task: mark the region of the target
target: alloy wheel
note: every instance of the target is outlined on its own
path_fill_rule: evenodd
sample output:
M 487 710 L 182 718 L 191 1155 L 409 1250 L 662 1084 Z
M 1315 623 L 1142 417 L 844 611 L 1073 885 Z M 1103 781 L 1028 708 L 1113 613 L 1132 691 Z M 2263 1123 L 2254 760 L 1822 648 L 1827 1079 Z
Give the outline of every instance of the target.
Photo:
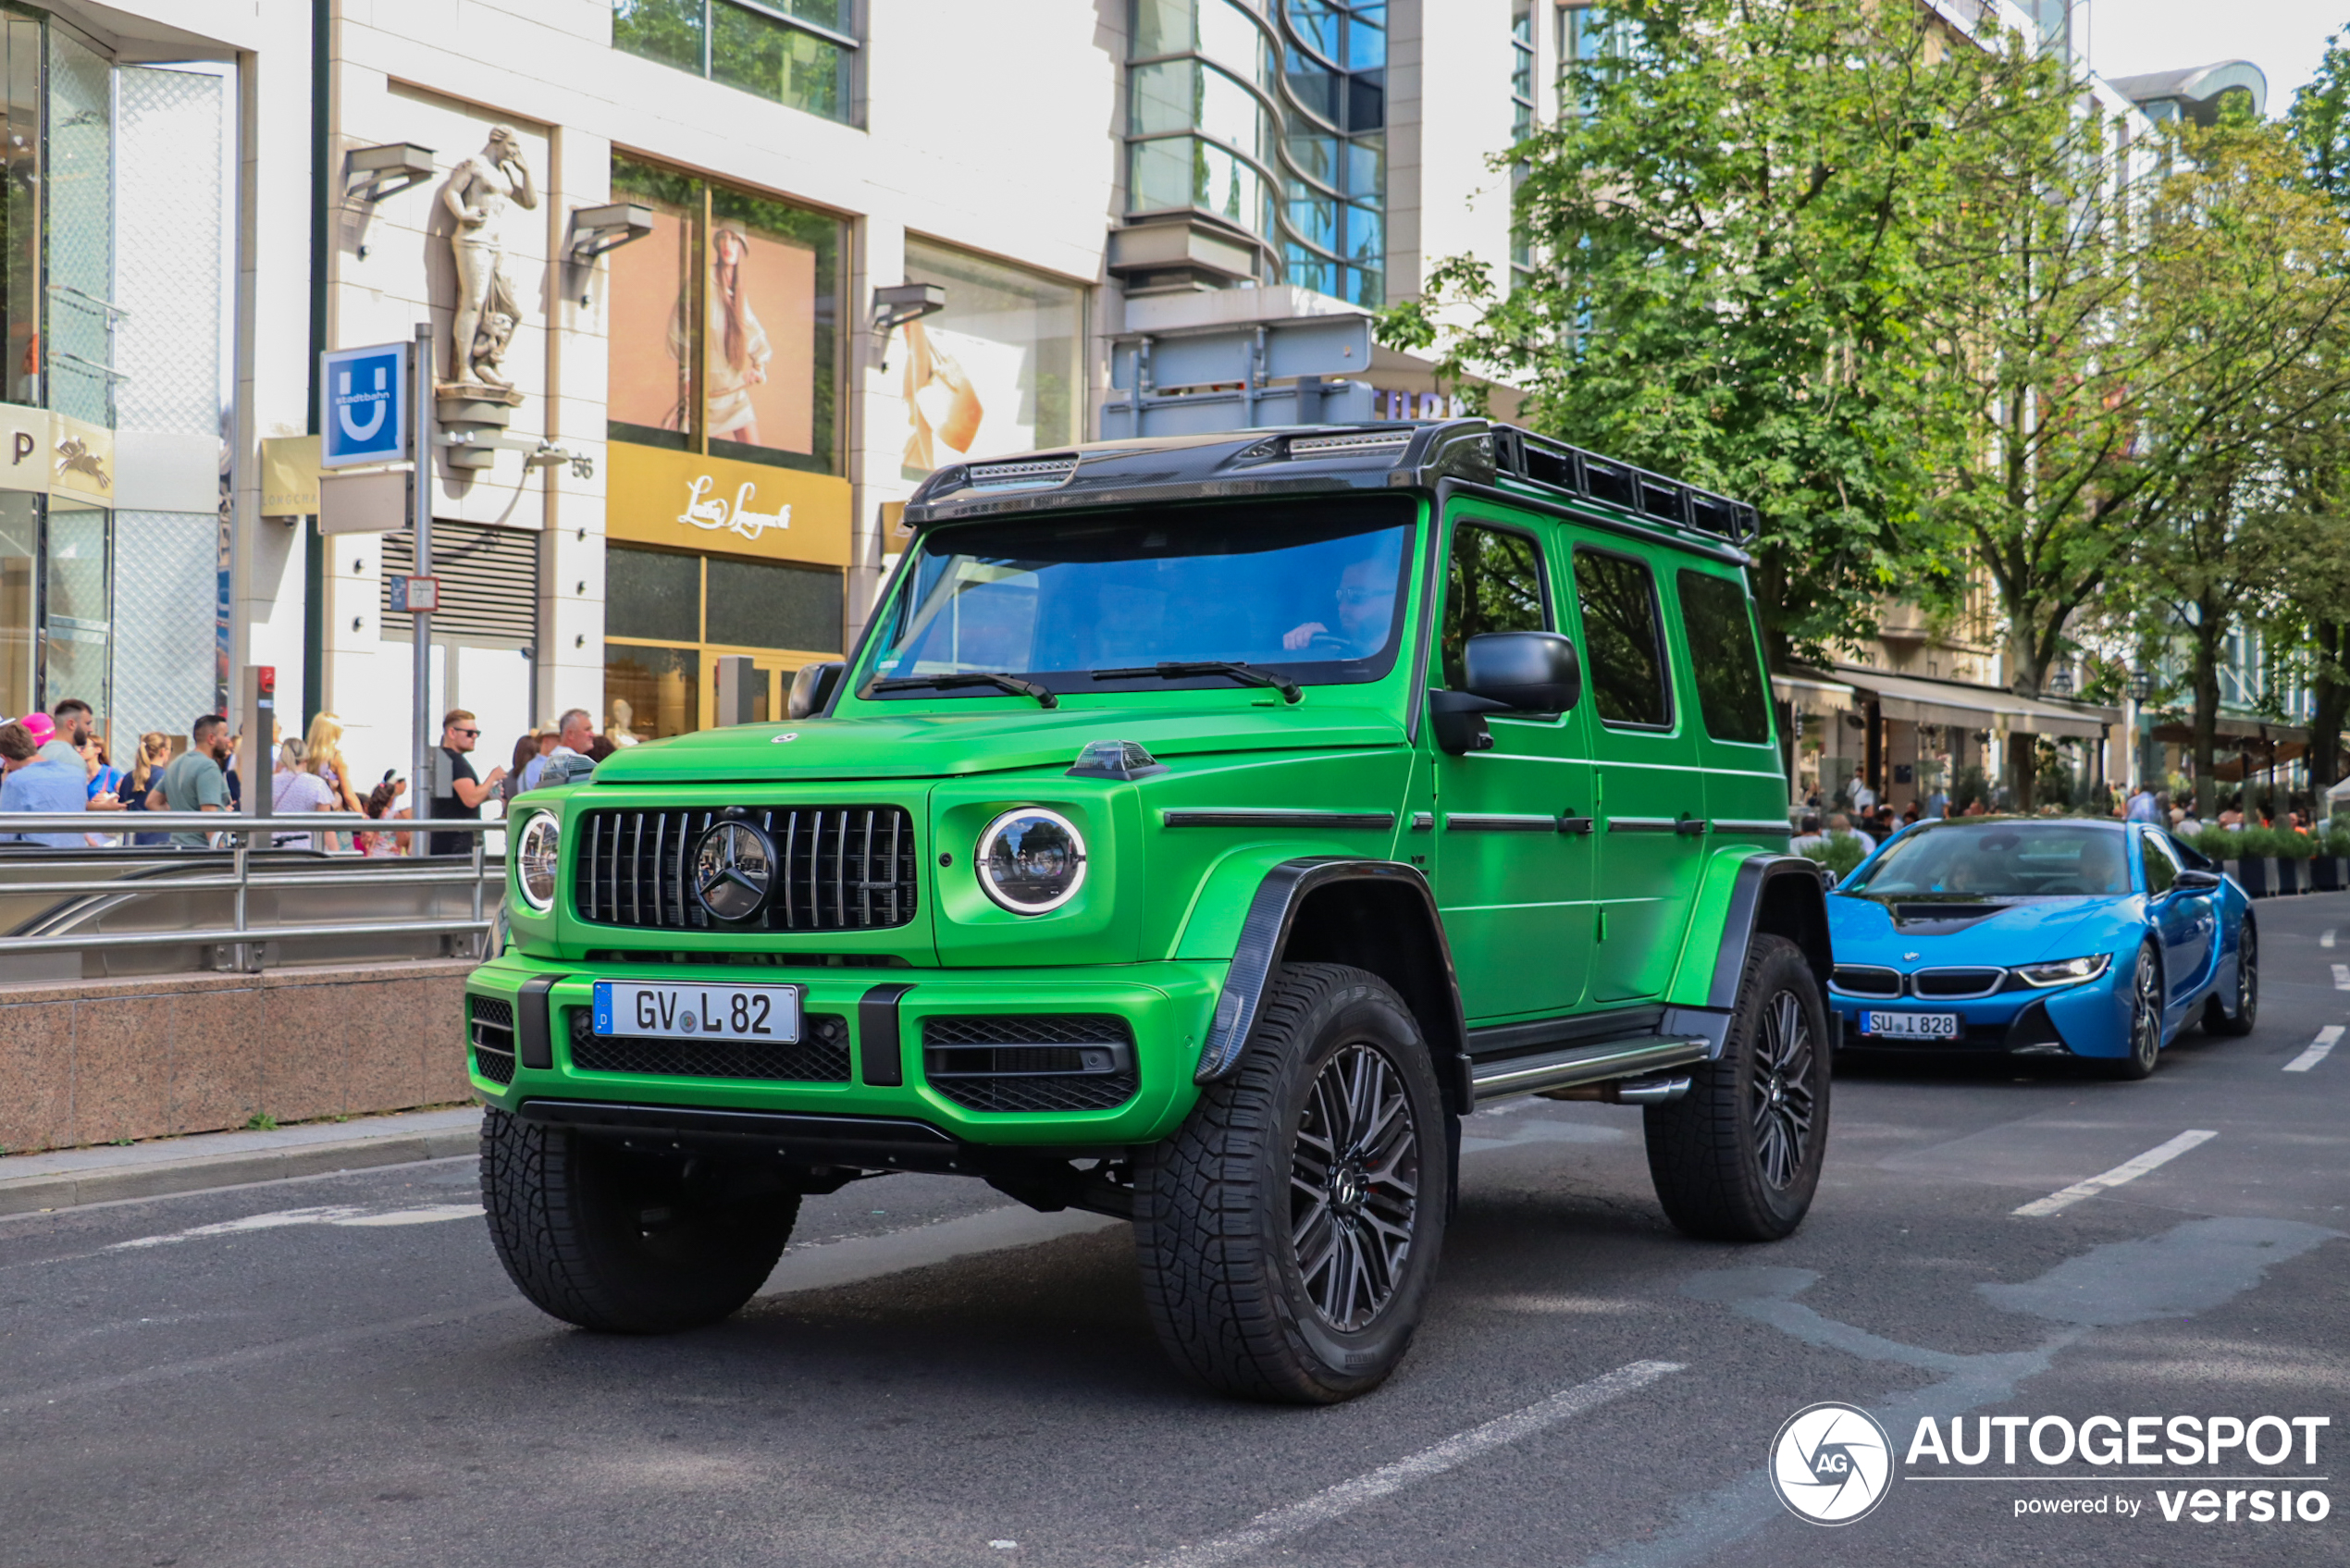
M 2131 1025 L 2132 1056 L 2150 1070 L 2161 1047 L 2162 1010 L 2158 968 L 2150 950 L 2141 949 L 2133 985 L 2133 1008 Z
M 1756 1046 L 1750 1110 L 1756 1154 L 1764 1180 L 1774 1189 L 1784 1190 L 1794 1182 L 1805 1163 L 1813 1124 L 1815 1103 L 1813 1077 L 1817 1057 L 1809 1020 L 1800 999 L 1792 991 L 1781 991 L 1770 999 L 1763 1011 Z
M 1321 1319 L 1340 1330 L 1354 1331 L 1371 1322 L 1394 1295 L 1412 1243 L 1419 1179 L 1416 1130 L 1402 1080 L 1386 1056 L 1369 1045 L 1344 1045 L 1323 1064 L 1307 1094 L 1293 1142 L 1291 1177 L 1292 1252 L 1309 1300 Z

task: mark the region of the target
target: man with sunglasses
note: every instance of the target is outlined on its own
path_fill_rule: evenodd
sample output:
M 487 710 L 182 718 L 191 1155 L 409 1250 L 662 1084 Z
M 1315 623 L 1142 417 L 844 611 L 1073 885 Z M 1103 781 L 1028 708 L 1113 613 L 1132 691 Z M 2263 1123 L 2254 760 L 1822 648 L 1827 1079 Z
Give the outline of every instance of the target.
M 507 772 L 503 765 L 495 766 L 487 779 L 477 778 L 466 755 L 476 747 L 481 732 L 474 713 L 458 709 L 446 714 L 439 753 L 435 756 L 427 815 L 434 820 L 479 820 L 481 804 L 492 796 Z M 468 855 L 471 851 L 473 834 L 461 833 L 429 833 L 428 855 Z
M 1358 659 L 1375 656 L 1385 646 L 1393 619 L 1396 581 L 1396 563 L 1371 558 L 1351 563 L 1343 571 L 1334 593 L 1337 607 L 1335 630 L 1321 621 L 1308 621 L 1285 634 L 1281 643 L 1286 651 L 1305 653 L 1309 659 Z

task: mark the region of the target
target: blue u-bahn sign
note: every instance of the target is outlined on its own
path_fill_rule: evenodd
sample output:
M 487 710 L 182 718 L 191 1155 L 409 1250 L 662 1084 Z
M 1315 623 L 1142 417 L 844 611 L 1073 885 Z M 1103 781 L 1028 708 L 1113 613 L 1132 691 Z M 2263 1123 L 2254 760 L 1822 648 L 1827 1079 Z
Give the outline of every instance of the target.
M 321 394 L 322 468 L 396 462 L 408 455 L 408 363 L 411 344 L 402 342 L 358 348 L 324 351 L 321 357 Z

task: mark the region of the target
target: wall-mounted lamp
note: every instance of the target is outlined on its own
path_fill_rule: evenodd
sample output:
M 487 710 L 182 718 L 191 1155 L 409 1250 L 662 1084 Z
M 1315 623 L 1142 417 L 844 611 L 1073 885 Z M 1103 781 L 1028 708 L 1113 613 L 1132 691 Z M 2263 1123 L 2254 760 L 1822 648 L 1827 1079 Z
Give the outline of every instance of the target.
M 345 201 L 371 204 L 429 179 L 434 175 L 433 149 L 405 142 L 354 149 L 347 155 Z
M 886 371 L 888 344 L 897 328 L 945 309 L 947 294 L 944 285 L 909 282 L 901 285 L 878 287 L 873 290 L 873 329 L 881 342 L 880 370 Z
M 581 305 L 591 303 L 587 281 L 599 256 L 652 233 L 654 216 L 649 206 L 627 202 L 588 208 L 575 208 L 571 214 L 563 258 L 567 265 L 581 269 L 579 299 Z

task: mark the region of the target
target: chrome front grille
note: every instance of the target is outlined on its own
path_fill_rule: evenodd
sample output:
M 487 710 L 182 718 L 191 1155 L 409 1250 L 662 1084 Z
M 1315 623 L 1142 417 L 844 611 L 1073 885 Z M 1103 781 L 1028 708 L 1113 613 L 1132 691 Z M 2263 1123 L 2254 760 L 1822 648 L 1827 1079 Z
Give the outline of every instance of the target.
M 1922 998 L 1968 998 L 1987 995 L 1999 990 L 2005 982 L 2006 970 L 1997 968 L 1949 968 L 1922 969 L 1911 976 L 1911 994 Z
M 1873 966 L 1839 965 L 1833 971 L 1830 983 L 1834 990 L 1850 995 L 1894 997 L 1902 994 L 1902 976 L 1896 970 Z
M 906 809 L 892 806 L 779 808 L 712 809 L 607 809 L 584 812 L 576 829 L 574 902 L 583 921 L 639 929 L 817 932 L 892 928 L 910 923 L 916 914 L 918 864 L 912 819 Z M 695 848 L 709 828 L 729 819 L 760 828 L 773 846 L 772 893 L 759 915 L 738 924 L 717 920 L 700 902 L 693 889 Z

